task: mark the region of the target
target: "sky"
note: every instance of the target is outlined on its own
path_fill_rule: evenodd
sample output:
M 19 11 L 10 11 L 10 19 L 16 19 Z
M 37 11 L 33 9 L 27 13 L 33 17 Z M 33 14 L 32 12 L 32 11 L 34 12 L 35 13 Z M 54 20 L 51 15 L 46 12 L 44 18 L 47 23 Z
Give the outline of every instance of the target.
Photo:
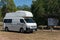
M 32 4 L 32 0 L 14 0 L 15 5 L 18 6 L 28 5 L 29 6 Z

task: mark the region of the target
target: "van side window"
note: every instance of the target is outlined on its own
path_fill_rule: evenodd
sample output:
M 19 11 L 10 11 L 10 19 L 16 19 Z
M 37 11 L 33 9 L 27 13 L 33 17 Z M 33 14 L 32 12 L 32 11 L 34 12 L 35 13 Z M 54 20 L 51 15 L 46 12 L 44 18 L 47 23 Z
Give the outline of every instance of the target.
M 20 19 L 20 21 L 21 23 L 25 23 L 23 19 Z
M 12 19 L 4 19 L 4 23 L 12 23 Z

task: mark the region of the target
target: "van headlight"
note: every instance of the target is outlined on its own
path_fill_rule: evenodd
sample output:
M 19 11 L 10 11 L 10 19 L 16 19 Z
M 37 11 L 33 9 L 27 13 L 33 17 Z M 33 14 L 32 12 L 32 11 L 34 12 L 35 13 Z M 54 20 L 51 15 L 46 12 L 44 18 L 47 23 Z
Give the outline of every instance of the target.
M 27 28 L 34 28 L 31 26 L 27 26 Z
M 30 26 L 29 28 L 34 28 Z
M 27 28 L 30 28 L 32 26 L 27 26 Z

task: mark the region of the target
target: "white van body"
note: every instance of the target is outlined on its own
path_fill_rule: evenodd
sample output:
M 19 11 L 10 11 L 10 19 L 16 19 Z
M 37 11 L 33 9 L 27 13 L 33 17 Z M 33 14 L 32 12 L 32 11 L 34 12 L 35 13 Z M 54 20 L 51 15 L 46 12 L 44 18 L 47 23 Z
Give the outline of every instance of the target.
M 16 12 L 10 13 L 6 13 L 5 17 L 4 18 L 4 29 L 7 30 L 18 31 L 22 31 L 20 32 L 25 31 L 32 31 L 37 30 L 37 24 L 33 21 L 32 17 L 33 17 L 32 13 L 27 11 L 18 11 Z M 22 29 L 24 30 L 21 30 Z

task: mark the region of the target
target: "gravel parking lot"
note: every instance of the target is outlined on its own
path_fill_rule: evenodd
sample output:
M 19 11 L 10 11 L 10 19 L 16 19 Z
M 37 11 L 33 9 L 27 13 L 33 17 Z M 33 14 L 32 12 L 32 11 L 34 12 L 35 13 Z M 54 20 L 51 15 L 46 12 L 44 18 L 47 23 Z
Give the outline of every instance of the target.
M 0 27 L 0 40 L 60 40 L 60 30 L 53 30 L 52 32 L 49 30 L 42 30 L 44 31 L 40 30 L 36 31 L 37 32 L 29 33 L 23 33 L 11 32 L 6 32 L 1 30 L 3 30 L 1 24 Z

